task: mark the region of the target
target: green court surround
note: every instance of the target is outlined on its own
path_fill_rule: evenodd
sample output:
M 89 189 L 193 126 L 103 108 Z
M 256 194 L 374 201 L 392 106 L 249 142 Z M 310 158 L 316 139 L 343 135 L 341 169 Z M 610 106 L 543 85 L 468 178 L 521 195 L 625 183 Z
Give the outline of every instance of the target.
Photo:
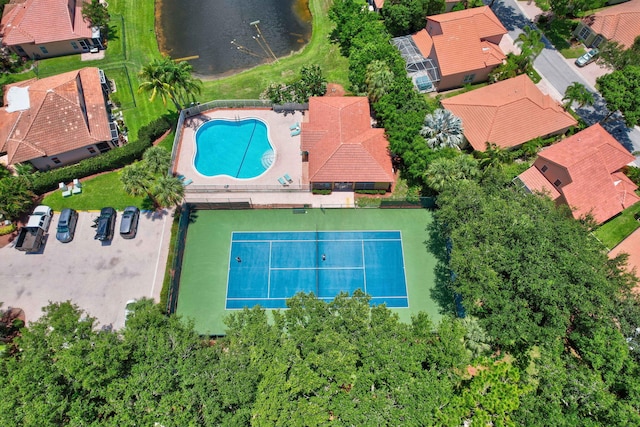
M 271 210 L 196 210 L 191 212 L 191 219 L 187 233 L 176 314 L 194 320 L 196 330 L 204 335 L 225 335 L 224 317 L 231 311 L 225 310 L 225 303 L 230 244 L 232 231 L 316 231 L 316 226 L 319 231 L 362 230 L 401 230 L 402 234 L 406 276 L 409 302 L 409 308 L 390 309 L 398 314 L 401 320 L 408 322 L 413 314 L 424 311 L 437 321 L 440 317 L 438 304 L 431 298 L 431 291 L 435 284 L 435 272 L 436 260 L 426 247 L 429 237 L 426 227 L 433 219 L 428 209 L 307 209 L 305 213 L 296 213 L 291 209 L 275 209 Z

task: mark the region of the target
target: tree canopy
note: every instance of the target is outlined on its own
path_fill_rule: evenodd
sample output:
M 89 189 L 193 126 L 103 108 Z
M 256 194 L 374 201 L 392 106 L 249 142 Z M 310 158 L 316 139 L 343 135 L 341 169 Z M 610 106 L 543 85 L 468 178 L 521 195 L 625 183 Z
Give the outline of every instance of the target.
M 613 114 L 619 111 L 622 115 L 627 126 L 632 127 L 638 125 L 640 118 L 640 66 L 633 65 L 596 78 L 596 86 L 599 91 L 606 102 L 607 107 L 610 113 L 604 120 L 606 120 Z

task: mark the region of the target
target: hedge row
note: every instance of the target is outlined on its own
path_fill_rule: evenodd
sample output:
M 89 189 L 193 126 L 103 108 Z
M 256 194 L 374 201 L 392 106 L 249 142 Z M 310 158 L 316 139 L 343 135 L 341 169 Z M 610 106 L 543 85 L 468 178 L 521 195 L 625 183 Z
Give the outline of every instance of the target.
M 82 178 L 102 172 L 109 171 L 121 168 L 141 158 L 144 151 L 152 145 L 155 140 L 161 136 L 172 127 L 174 123 L 169 117 L 163 116 L 153 121 L 139 130 L 137 140 L 129 143 L 122 147 L 112 150 L 100 155 L 82 160 L 78 163 L 44 172 L 38 172 L 33 175 L 33 190 L 36 194 L 40 194 L 57 189 L 59 182 L 68 182 L 76 178 Z

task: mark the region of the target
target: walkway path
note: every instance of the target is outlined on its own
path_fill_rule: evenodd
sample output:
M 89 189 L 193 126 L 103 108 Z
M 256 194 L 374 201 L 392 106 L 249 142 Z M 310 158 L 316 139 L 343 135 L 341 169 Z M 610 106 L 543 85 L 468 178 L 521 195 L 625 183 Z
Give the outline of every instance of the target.
M 604 100 L 597 92 L 593 85 L 592 78 L 585 79 L 571 62 L 566 60 L 552 45 L 548 40 L 544 37 L 545 47 L 541 53 L 534 62 L 534 69 L 556 90 L 556 95 L 563 94 L 568 86 L 574 82 L 579 82 L 593 91 L 596 96 L 596 104 L 592 107 L 585 107 L 575 110 L 588 124 L 595 124 L 608 114 Z M 494 4 L 492 9 L 508 31 L 510 37 L 515 40 L 525 26 L 534 26 L 533 21 L 542 11 L 536 7 L 534 2 L 510 0 L 497 0 Z M 631 152 L 640 151 L 640 128 L 627 128 L 622 120 L 615 120 L 604 124 L 605 128 L 626 148 Z M 640 166 L 640 156 L 636 156 L 635 164 Z M 550 91 L 550 95 L 554 96 L 554 92 Z M 615 116 L 620 117 L 617 113 Z

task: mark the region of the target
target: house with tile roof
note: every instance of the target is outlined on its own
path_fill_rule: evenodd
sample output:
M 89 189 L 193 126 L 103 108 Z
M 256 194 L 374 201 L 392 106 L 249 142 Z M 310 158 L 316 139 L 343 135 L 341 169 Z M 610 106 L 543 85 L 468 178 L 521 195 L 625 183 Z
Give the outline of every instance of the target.
M 528 141 L 540 137 L 546 137 L 566 132 L 571 127 L 578 123 L 561 105 L 548 95 L 543 94 L 527 75 L 521 75 L 514 78 L 498 82 L 484 87 L 442 100 L 443 107 L 462 119 L 465 138 L 475 151 L 485 151 L 487 143 L 493 143 L 504 149 L 516 148 Z
M 306 121 L 301 124 L 301 148 L 303 159 L 303 168 L 308 168 L 308 179 L 313 189 L 330 189 L 336 191 L 375 190 L 391 190 L 395 180 L 392 164 L 384 129 L 372 127 L 369 103 L 367 97 L 310 97 Z
M 640 36 L 640 0 L 631 0 L 604 9 L 584 18 L 572 33 L 588 47 L 598 47 L 606 40 L 615 41 L 626 48 L 631 47 L 636 37 Z
M 518 176 L 514 182 L 521 184 L 526 191 L 546 194 L 559 204 L 567 204 L 572 210 L 573 216 L 577 219 L 590 214 L 599 223 L 603 223 L 639 201 L 640 197 L 634 193 L 637 187 L 620 169 L 636 159 L 598 123 L 580 132 L 541 151 L 533 166 Z
M 612 259 L 622 254 L 627 254 L 628 256 L 626 268 L 629 272 L 634 274 L 638 277 L 640 277 L 640 228 L 638 228 L 610 251 L 608 257 Z M 635 293 L 640 295 L 640 282 L 632 289 Z
M 0 109 L 0 153 L 7 153 L 8 164 L 30 162 L 39 170 L 46 170 L 70 164 L 109 150 L 118 146 L 117 126 L 110 120 L 103 74 L 98 68 L 91 67 L 69 72 L 46 78 L 29 80 L 5 86 L 4 107 Z
M 403 55 L 409 72 L 410 62 L 429 61 L 436 65 L 437 71 L 428 75 L 434 86 L 439 91 L 460 87 L 466 84 L 486 81 L 491 71 L 505 60 L 506 56 L 499 47 L 502 37 L 508 32 L 488 6 L 475 8 L 446 13 L 427 17 L 427 24 L 425 28 L 417 33 L 404 38 L 406 43 L 412 44 L 416 51 L 422 57 L 417 59 Z M 394 40 L 394 44 L 398 47 L 398 41 Z
M 94 48 L 103 49 L 99 28 L 91 27 L 90 23 L 83 18 L 82 13 L 83 0 L 14 0 L 5 5 L 0 25 L 0 36 L 2 40 L 2 45 L 9 48 L 18 55 L 35 59 L 52 57 L 87 52 Z

